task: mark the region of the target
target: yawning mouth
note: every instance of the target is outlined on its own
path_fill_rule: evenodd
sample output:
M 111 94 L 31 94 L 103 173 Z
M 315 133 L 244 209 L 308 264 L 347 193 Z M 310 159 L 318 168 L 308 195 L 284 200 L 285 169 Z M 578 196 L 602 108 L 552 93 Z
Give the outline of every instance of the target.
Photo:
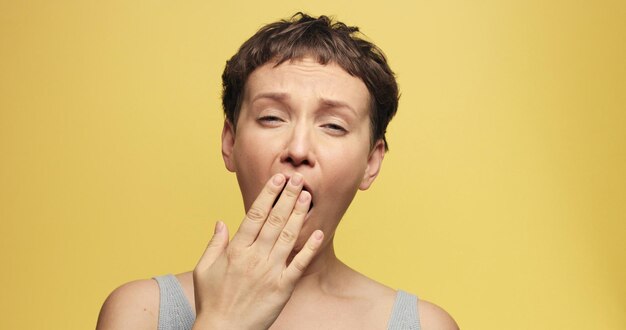
M 305 186 L 303 187 L 303 191 L 307 191 L 311 195 L 311 199 L 308 212 L 310 212 L 314 205 L 313 200 L 313 195 L 311 191 Z
M 309 188 L 305 185 L 302 190 L 305 191 L 309 192 L 310 196 L 311 194 L 311 199 L 308 212 L 310 212 L 314 205 L 313 200 L 313 195 Z M 272 205 L 272 207 L 274 207 L 278 201 L 282 194 L 285 188 L 283 188 L 283 189 L 279 195 L 276 198 Z

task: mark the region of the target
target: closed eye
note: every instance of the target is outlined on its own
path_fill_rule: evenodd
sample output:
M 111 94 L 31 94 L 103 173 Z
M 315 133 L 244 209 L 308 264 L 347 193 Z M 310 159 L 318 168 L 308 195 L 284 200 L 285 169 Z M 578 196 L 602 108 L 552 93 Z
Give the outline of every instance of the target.
M 337 133 L 347 133 L 347 130 L 343 127 L 339 125 L 332 123 L 327 123 L 329 124 L 324 124 L 322 127 L 326 128 Z
M 275 116 L 263 116 L 259 118 L 258 119 L 258 120 L 261 124 L 273 126 L 283 122 L 283 119 L 279 117 Z
M 263 116 L 258 119 L 261 121 L 281 121 L 282 119 L 276 116 Z

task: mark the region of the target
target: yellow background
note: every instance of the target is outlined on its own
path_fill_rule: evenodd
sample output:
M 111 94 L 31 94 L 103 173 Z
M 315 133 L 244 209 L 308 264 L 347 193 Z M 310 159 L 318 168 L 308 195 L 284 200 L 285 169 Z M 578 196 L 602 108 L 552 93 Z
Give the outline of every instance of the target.
M 101 303 L 112 289 L 129 280 L 192 269 L 211 234 L 213 223 L 220 218 L 234 229 L 242 217 L 242 205 L 234 176 L 224 169 L 219 150 L 221 124 L 220 75 L 227 58 L 262 25 L 301 10 L 317 15 L 325 13 L 358 26 L 386 52 L 403 90 L 399 113 L 389 128 L 390 147 L 380 176 L 371 190 L 359 194 L 338 233 L 337 252 L 349 265 L 390 286 L 409 290 L 448 309 L 463 329 L 626 329 L 626 3 L 622 1 L 360 1 L 319 1 L 314 5 L 285 1 L 231 2 L 195 1 L 1 1 L 0 6 L 0 234 L 1 329 L 93 329 Z

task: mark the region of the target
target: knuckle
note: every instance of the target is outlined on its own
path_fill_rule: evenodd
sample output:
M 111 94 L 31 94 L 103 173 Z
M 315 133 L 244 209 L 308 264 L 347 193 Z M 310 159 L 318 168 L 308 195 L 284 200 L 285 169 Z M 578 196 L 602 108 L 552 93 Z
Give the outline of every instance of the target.
M 284 188 L 282 187 L 276 186 L 268 182 L 264 188 L 265 189 L 265 193 L 271 194 L 275 194 L 280 193 L 280 191 Z
M 300 192 L 289 189 L 285 189 L 283 192 L 283 195 L 290 198 L 294 198 L 298 196 L 299 193 Z
M 307 212 L 303 209 L 299 208 L 295 208 L 292 213 L 293 215 L 297 217 L 301 217 L 305 215 L 306 215 Z
M 307 250 L 311 252 L 311 254 L 315 253 L 317 251 L 318 247 L 314 244 L 306 244 L 306 246 Z
M 282 242 L 289 244 L 293 243 L 295 241 L 296 237 L 295 233 L 289 230 L 283 230 L 280 235 L 279 238 Z
M 267 219 L 268 223 L 274 226 L 280 227 L 281 226 L 285 223 L 285 217 L 282 216 L 274 213 L 271 213 Z
M 253 206 L 248 210 L 247 216 L 251 221 L 256 222 L 260 222 L 264 221 L 266 216 L 264 212 L 257 207 Z
M 294 267 L 300 272 L 304 272 L 306 269 L 306 264 L 298 260 L 294 260 L 293 263 Z
M 278 196 L 281 192 L 283 190 L 282 187 L 278 187 L 271 185 L 265 187 L 262 193 L 268 195 L 274 196 Z
M 212 249 L 218 248 L 220 247 L 220 243 L 218 239 L 215 238 L 217 237 L 212 237 L 207 246 L 207 248 Z

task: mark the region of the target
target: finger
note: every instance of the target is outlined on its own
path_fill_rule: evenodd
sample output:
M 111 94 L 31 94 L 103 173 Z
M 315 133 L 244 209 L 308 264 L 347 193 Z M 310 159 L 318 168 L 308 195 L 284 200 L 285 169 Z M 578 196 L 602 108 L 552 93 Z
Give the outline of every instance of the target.
M 278 238 L 271 252 L 270 258 L 271 258 L 277 262 L 281 262 L 284 264 L 292 250 L 298 237 L 308 211 L 311 200 L 311 196 L 309 192 L 305 191 L 301 191 L 293 211 L 287 223 L 280 233 Z
M 273 176 L 265 185 L 261 192 L 248 211 L 238 230 L 230 243 L 239 246 L 250 246 L 256 239 L 269 213 L 276 198 L 280 194 L 285 182 L 285 177 L 280 173 Z
M 284 272 L 284 276 L 285 280 L 289 283 L 295 283 L 302 275 L 316 254 L 323 240 L 324 236 L 323 232 L 320 230 L 316 230 L 309 238 L 302 249 L 294 258 Z
M 302 189 L 304 182 L 302 175 L 298 173 L 295 173 L 288 182 L 275 206 L 273 207 L 268 216 L 255 243 L 261 253 L 269 253 L 275 245 L 276 241 L 291 215 L 294 210 L 294 206 Z
M 215 226 L 214 233 L 198 264 L 196 268 L 199 269 L 205 269 L 212 265 L 214 262 L 225 249 L 228 245 L 228 240 L 229 236 L 227 227 L 222 221 L 218 221 Z

